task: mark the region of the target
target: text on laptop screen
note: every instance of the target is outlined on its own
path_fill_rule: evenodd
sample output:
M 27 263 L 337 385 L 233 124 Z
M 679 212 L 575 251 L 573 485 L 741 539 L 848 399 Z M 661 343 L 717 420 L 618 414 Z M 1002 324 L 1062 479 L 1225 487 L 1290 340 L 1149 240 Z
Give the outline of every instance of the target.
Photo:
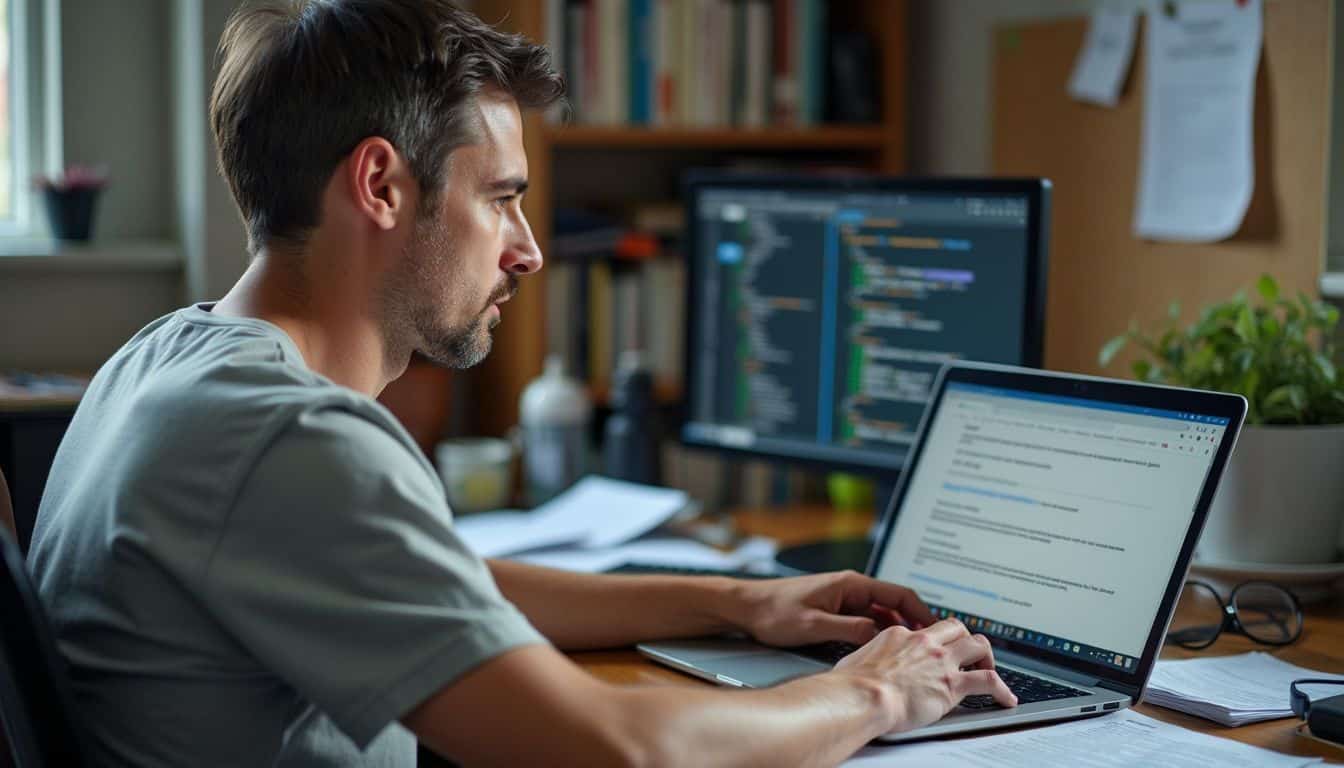
M 1131 668 L 1141 655 L 1228 421 L 1220 417 L 951 382 L 928 430 L 925 447 L 911 478 L 877 576 L 912 587 L 940 616 L 974 617 L 971 630 L 1003 636 L 1121 668 Z

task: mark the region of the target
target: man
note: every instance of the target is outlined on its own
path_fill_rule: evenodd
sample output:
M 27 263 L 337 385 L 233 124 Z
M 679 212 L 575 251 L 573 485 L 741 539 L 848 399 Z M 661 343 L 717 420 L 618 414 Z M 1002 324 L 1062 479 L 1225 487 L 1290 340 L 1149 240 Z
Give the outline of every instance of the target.
M 544 49 L 496 31 L 443 0 L 303 0 L 237 12 L 226 29 L 210 111 L 221 163 L 250 234 L 251 266 L 223 299 L 161 317 L 133 338 L 97 374 L 57 455 L 32 544 L 32 566 L 65 655 L 98 761 L 134 765 L 413 765 L 416 740 L 465 764 L 834 764 L 880 732 L 933 722 L 968 694 L 990 693 L 1007 706 L 1016 702 L 993 670 L 989 644 L 954 622 L 937 622 L 910 591 L 850 573 L 776 581 L 580 575 L 476 558 L 455 536 L 440 484 L 405 432 L 372 398 L 420 352 L 448 366 L 467 367 L 486 357 L 502 305 L 543 260 L 519 206 L 528 179 L 519 108 L 541 108 L 561 98 L 562 86 Z M 614 687 L 595 680 L 566 659 L 561 650 L 623 645 L 644 639 L 731 631 L 783 645 L 834 639 L 868 643 L 830 672 L 762 691 L 729 692 L 702 687 Z

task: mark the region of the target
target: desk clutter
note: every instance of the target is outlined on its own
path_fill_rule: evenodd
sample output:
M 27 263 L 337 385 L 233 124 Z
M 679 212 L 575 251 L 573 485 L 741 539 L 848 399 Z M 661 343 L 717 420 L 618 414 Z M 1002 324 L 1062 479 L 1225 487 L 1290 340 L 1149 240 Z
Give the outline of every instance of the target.
M 1344 676 L 1329 675 L 1294 665 L 1263 652 L 1252 652 L 1239 655 L 1160 661 L 1156 665 L 1145 696 L 1147 702 L 1214 721 L 1222 725 L 1234 727 L 1261 721 L 1293 716 L 1288 689 L 1294 680 L 1306 678 L 1338 679 L 1344 684 Z M 1341 693 L 1340 687 L 1322 685 L 1302 687 L 1312 701 Z
M 464 516 L 454 522 L 458 534 L 481 557 L 507 557 L 539 565 L 577 571 L 598 572 L 629 564 L 742 571 L 759 563 L 769 563 L 776 551 L 772 541 L 749 537 L 733 551 L 725 552 L 688 538 L 660 534 L 659 528 L 680 517 L 695 515 L 698 507 L 684 491 L 638 484 L 591 475 L 532 511 L 504 510 Z

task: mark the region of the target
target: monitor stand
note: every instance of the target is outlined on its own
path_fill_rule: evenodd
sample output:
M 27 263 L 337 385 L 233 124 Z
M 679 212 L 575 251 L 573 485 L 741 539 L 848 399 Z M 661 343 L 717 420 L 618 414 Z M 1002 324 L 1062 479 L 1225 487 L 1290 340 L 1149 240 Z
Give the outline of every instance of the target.
M 813 573 L 844 570 L 865 571 L 872 548 L 872 540 L 867 536 L 843 539 L 827 539 L 781 548 L 775 555 L 776 564 L 786 573 Z

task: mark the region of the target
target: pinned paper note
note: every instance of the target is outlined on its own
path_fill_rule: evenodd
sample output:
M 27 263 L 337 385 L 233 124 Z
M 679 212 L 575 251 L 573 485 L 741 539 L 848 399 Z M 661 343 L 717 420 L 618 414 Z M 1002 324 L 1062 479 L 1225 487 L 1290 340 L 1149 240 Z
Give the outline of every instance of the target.
M 1149 0 L 1145 52 L 1146 77 L 1141 167 L 1134 226 L 1138 237 L 1187 242 L 1211 242 L 1231 236 L 1239 228 L 1251 199 L 1254 184 L 1253 135 L 1254 89 L 1262 41 L 1262 0 L 1209 0 L 1176 4 L 1170 13 L 1162 0 Z
M 1069 94 L 1075 99 L 1113 108 L 1117 103 L 1132 62 L 1137 26 L 1137 12 L 1133 9 L 1112 9 L 1097 9 L 1092 13 L 1086 38 L 1075 65 L 1068 87 Z

